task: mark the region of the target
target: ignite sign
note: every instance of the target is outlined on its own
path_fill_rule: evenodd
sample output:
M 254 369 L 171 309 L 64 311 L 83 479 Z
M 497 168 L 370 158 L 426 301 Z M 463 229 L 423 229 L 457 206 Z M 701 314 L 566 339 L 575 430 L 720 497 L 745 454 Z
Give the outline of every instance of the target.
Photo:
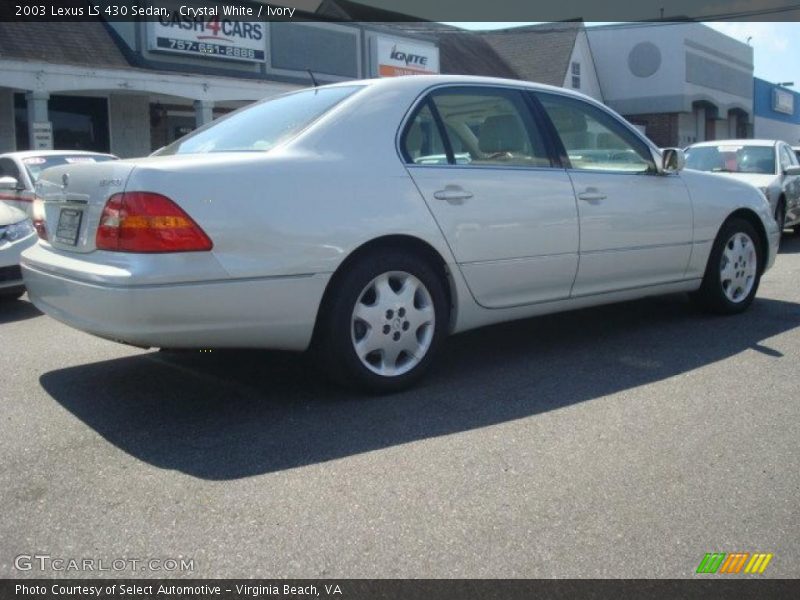
M 430 45 L 416 44 L 378 37 L 376 46 L 377 62 L 377 75 L 381 77 L 387 77 L 403 75 L 428 74 L 434 74 L 439 73 L 439 51 L 437 47 Z
M 149 22 L 149 48 L 153 51 L 174 53 L 222 59 L 255 62 L 263 62 L 265 58 L 265 24 L 258 22 L 246 22 L 227 19 L 218 15 L 208 16 L 184 16 L 174 12 L 167 16 L 161 17 L 156 21 Z

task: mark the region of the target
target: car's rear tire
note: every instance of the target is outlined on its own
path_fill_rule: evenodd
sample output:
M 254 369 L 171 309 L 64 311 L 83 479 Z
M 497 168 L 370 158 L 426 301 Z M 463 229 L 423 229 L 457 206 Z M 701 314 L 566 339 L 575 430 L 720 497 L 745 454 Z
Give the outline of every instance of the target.
M 314 355 L 332 378 L 339 383 L 372 392 L 387 393 L 399 391 L 412 385 L 427 371 L 446 335 L 449 319 L 449 307 L 443 279 L 428 262 L 415 254 L 397 249 L 383 251 L 357 260 L 335 281 L 322 309 L 314 343 Z
M 740 218 L 732 218 L 723 225 L 712 247 L 701 288 L 691 296 L 703 309 L 719 314 L 734 314 L 742 312 L 748 308 L 757 293 L 764 262 L 759 234 L 749 222 Z

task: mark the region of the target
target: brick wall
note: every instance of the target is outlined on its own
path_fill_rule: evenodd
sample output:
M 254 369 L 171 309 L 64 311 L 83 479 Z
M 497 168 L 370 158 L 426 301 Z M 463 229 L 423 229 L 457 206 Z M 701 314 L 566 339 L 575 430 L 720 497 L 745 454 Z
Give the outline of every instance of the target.
M 625 117 L 632 123 L 646 128 L 646 134 L 654 143 L 660 147 L 673 147 L 679 145 L 678 134 L 678 117 L 677 113 L 661 113 L 657 114 L 639 114 Z

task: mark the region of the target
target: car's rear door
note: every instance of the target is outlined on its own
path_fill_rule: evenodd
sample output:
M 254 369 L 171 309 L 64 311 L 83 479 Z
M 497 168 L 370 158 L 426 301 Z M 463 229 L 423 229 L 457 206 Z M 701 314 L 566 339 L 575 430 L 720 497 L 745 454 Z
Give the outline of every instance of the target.
M 441 87 L 433 91 L 417 108 L 401 137 L 401 145 L 410 173 L 443 233 L 474 297 L 483 306 L 495 308 L 567 298 L 577 270 L 578 234 L 577 210 L 571 182 L 565 170 L 554 161 L 551 147 L 538 125 L 528 98 L 518 89 L 475 85 Z
M 556 93 L 535 92 L 549 118 L 566 155 L 567 169 L 577 195 L 580 226 L 580 263 L 572 295 L 582 296 L 655 285 L 684 279 L 691 252 L 693 237 L 693 213 L 689 193 L 679 174 L 658 175 L 649 147 L 617 118 L 601 108 L 580 99 Z

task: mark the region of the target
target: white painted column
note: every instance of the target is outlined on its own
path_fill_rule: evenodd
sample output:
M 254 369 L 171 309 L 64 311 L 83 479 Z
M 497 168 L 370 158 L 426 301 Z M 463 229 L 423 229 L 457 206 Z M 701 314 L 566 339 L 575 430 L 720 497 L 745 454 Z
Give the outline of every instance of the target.
M 199 127 L 213 120 L 213 112 L 214 102 L 206 100 L 195 100 L 194 102 L 196 126 Z
M 698 142 L 705 141 L 705 132 L 706 112 L 706 108 L 698 108 L 695 110 L 696 116 L 696 138 Z
M 12 90 L 0 88 L 0 153 L 15 151 L 16 147 L 15 115 L 14 106 L 14 94 Z
M 49 119 L 48 101 L 50 96 L 49 93 L 40 91 L 31 91 L 26 94 L 28 117 L 29 145 L 31 149 L 41 150 L 46 149 L 53 149 L 52 124 Z M 48 129 L 50 130 L 49 136 L 45 134 Z

